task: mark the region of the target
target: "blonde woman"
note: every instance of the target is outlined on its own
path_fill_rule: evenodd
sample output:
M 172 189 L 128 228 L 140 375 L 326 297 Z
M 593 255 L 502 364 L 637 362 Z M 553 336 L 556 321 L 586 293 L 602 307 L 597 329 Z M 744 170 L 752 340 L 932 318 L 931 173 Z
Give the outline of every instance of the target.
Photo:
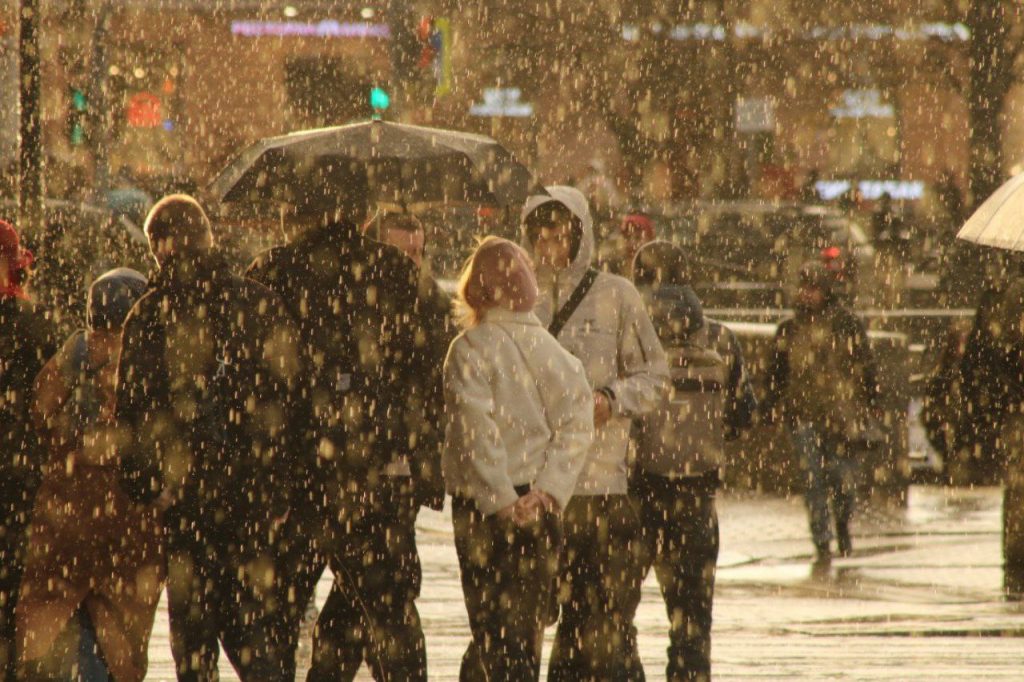
M 452 343 L 445 364 L 445 395 L 448 420 L 442 466 L 448 492 L 453 496 L 453 519 L 462 583 L 473 639 L 463 659 L 461 679 L 538 680 L 544 618 L 558 564 L 561 536 L 560 514 L 569 501 L 593 437 L 593 396 L 580 362 L 561 347 L 533 314 L 538 289 L 529 258 L 521 248 L 506 240 L 488 236 L 468 260 L 458 289 L 457 312 L 463 331 Z

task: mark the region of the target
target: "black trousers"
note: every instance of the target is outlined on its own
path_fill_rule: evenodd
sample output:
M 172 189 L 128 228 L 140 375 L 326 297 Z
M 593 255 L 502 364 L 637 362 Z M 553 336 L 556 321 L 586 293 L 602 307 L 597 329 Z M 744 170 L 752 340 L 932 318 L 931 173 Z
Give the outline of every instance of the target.
M 312 682 L 353 681 L 364 659 L 377 682 L 425 681 L 427 676 L 425 639 L 415 601 L 419 596 L 422 574 L 415 538 L 415 523 L 418 509 L 408 477 L 383 477 L 380 484 L 367 493 L 362 503 L 343 526 L 337 526 L 328 561 L 335 576 L 334 584 L 314 629 L 312 666 L 307 679 Z M 316 579 L 324 568 L 321 563 Z
M 631 481 L 631 491 L 638 506 L 643 527 L 642 536 L 647 547 L 645 573 L 653 565 L 666 607 L 670 624 L 666 681 L 710 681 L 711 663 L 710 659 L 713 597 L 719 545 L 719 531 L 715 502 L 718 475 L 673 479 L 638 471 Z
M 1004 585 L 1006 592 L 1018 599 L 1024 598 L 1024 458 L 1019 458 L 1008 466 L 1004 490 L 1003 513 Z
M 634 681 L 645 679 L 636 645 L 635 613 L 640 601 L 645 563 L 640 521 L 628 495 L 580 496 L 572 498 L 563 515 L 565 534 L 559 593 L 560 616 L 549 668 L 548 682 Z
M 241 680 L 257 682 L 288 679 L 294 676 L 294 651 L 289 662 L 284 634 L 285 612 L 275 585 L 278 569 L 274 550 L 268 541 L 264 549 L 234 545 L 229 539 L 236 529 L 217 528 L 173 520 L 168 524 L 167 569 L 167 589 L 171 642 L 178 680 L 182 682 L 197 682 L 217 679 L 218 642 L 222 647 Z
M 470 499 L 455 497 L 452 504 L 454 532 L 464 598 L 470 622 L 472 640 L 463 658 L 460 673 L 460 682 L 526 682 L 539 679 L 544 623 L 558 570 L 559 552 L 562 537 L 560 520 L 554 514 L 547 514 L 537 523 L 521 527 L 492 515 L 484 516 Z
M 15 613 L 24 565 L 26 544 L 27 514 L 10 514 L 0 520 L 0 668 L 4 680 L 14 680 L 16 671 L 16 646 Z

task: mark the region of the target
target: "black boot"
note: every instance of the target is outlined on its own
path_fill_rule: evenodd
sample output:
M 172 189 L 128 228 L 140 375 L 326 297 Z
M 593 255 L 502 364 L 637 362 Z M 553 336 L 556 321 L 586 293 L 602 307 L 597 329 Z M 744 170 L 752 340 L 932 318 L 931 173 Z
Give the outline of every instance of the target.
M 1024 570 L 1020 570 L 1020 566 L 1013 569 L 1004 566 L 1004 592 L 1007 600 L 1012 601 L 1024 601 Z
M 852 542 L 848 523 L 844 522 L 837 522 L 836 529 L 839 556 L 847 557 L 852 554 Z

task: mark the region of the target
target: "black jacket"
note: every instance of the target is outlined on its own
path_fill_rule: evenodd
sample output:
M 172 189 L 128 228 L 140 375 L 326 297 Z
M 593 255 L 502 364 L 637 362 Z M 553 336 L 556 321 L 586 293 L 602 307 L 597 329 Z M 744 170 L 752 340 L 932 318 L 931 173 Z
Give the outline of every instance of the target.
M 831 393 L 840 381 L 850 378 L 855 386 L 847 402 L 851 411 L 859 408 L 878 409 L 880 395 L 876 367 L 865 328 L 860 320 L 848 309 L 836 301 L 831 301 L 823 312 L 815 313 L 819 322 L 827 323 L 832 333 L 824 347 L 833 358 L 819 358 L 823 373 L 822 389 Z M 799 314 L 782 322 L 777 331 L 774 350 L 771 356 L 765 397 L 760 410 L 769 422 L 773 420 L 775 411 L 795 395 L 799 395 L 801 401 L 812 403 L 822 396 L 815 395 L 816 386 L 794 386 L 790 354 L 799 339 L 805 339 L 812 322 L 812 314 Z M 843 376 L 828 376 L 829 367 Z M 856 417 L 851 415 L 832 415 L 841 421 L 844 416 Z
M 304 350 L 312 370 L 310 377 L 313 415 L 319 432 L 319 456 L 332 464 L 335 482 L 351 493 L 360 494 L 397 456 L 409 456 L 417 498 L 438 509 L 443 503 L 443 482 L 440 475 L 441 413 L 443 406 L 441 370 L 449 339 L 446 315 L 433 294 L 420 291 L 418 272 L 413 262 L 395 248 L 366 238 L 351 223 L 338 223 L 309 230 L 287 245 L 274 248 L 254 260 L 246 275 L 279 293 L 299 327 Z
M 12 297 L 2 297 L 0 301 L 0 524 L 5 525 L 31 508 L 43 458 L 43 449 L 31 422 L 31 408 L 34 395 L 33 387 L 35 378 L 48 359 L 56 352 L 58 344 L 55 326 L 42 312 L 26 301 Z
M 173 494 L 175 502 L 164 518 L 170 532 L 217 528 L 223 539 L 245 545 L 263 538 L 270 520 L 281 517 L 290 507 L 292 494 L 310 474 L 308 464 L 296 456 L 304 450 L 294 444 L 307 436 L 293 408 L 301 395 L 302 366 L 296 330 L 280 299 L 265 287 L 233 275 L 223 259 L 213 253 L 193 260 L 173 260 L 164 264 L 126 320 L 118 376 L 116 418 L 127 431 L 121 454 L 123 487 L 137 501 L 151 501 L 165 488 Z

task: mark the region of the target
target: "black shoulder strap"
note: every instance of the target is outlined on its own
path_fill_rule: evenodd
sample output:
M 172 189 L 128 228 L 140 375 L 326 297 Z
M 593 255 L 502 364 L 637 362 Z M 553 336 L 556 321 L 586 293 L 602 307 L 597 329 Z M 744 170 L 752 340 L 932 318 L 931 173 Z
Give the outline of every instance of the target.
M 599 272 L 593 268 L 588 268 L 578 285 L 569 298 L 562 307 L 554 316 L 548 328 L 549 333 L 557 338 L 565 325 L 574 313 L 591 288 L 598 276 Z

